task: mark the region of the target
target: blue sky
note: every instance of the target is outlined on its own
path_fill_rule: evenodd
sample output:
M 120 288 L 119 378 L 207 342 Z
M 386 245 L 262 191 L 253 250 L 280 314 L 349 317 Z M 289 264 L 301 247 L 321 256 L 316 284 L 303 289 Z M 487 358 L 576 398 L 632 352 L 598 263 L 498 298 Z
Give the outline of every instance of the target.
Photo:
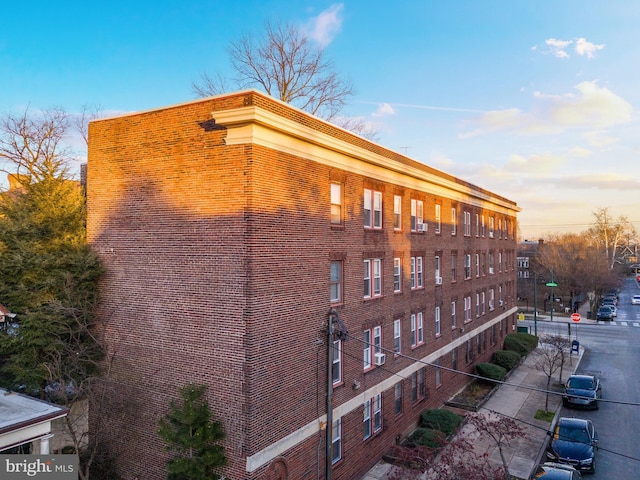
M 617 0 L 510 1 L 504 0 L 322 1 L 246 0 L 241 2 L 199 1 L 172 1 L 48 2 L 38 1 L 4 4 L 0 32 L 0 112 L 22 113 L 28 105 L 30 110 L 59 106 L 72 113 L 87 105 L 99 105 L 104 111 L 115 113 L 151 109 L 194 99 L 191 85 L 203 72 L 231 74 L 225 45 L 247 33 L 261 34 L 266 19 L 297 24 L 325 48 L 336 69 L 355 86 L 356 94 L 343 114 L 371 122 L 379 132 L 377 143 L 516 201 L 522 210 L 519 216 L 521 237 L 531 240 L 550 233 L 583 231 L 594 221 L 593 212 L 605 207 L 613 217 L 624 216 L 640 231 L 640 2 Z

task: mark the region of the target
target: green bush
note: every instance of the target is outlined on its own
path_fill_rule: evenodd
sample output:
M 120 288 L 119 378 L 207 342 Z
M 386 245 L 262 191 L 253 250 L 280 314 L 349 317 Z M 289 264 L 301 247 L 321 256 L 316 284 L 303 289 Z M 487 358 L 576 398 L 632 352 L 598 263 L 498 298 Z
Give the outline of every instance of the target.
M 423 428 L 438 430 L 447 436 L 453 434 L 462 422 L 462 417 L 459 415 L 447 409 L 431 409 L 422 412 L 420 419 L 419 426 Z
M 433 448 L 439 448 L 443 446 L 446 440 L 446 436 L 443 432 L 436 429 L 426 428 L 421 427 L 417 429 L 410 435 L 409 440 L 420 446 L 427 446 Z
M 512 370 L 520 361 L 521 357 L 517 352 L 510 350 L 501 350 L 495 352 L 493 358 L 493 363 L 500 366 L 504 368 L 508 371 Z
M 504 367 L 497 365 L 493 363 L 488 363 L 485 362 L 476 364 L 476 370 L 479 375 L 485 378 L 492 380 L 502 381 L 506 375 L 507 371 Z
M 521 357 L 525 356 L 537 347 L 538 341 L 538 337 L 524 332 L 519 332 L 514 334 L 510 334 L 505 337 L 504 346 L 504 350 L 509 350 L 517 352 Z

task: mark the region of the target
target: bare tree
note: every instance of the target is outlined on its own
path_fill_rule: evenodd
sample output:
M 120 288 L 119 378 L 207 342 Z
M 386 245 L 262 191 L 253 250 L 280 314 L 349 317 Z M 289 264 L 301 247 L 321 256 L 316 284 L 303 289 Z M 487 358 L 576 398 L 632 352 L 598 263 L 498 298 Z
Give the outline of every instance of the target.
M 98 119 L 103 117 L 103 111 L 101 106 L 97 105 L 85 105 L 82 106 L 81 112 L 78 115 L 74 116 L 72 121 L 73 125 L 83 139 L 86 145 L 88 146 L 88 123 L 92 120 Z
M 562 360 L 561 359 L 561 354 L 559 350 L 555 345 L 548 343 L 544 343 L 544 339 L 543 339 L 536 350 L 532 353 L 537 356 L 536 367 L 546 375 L 547 379 L 546 390 L 545 411 L 548 411 L 549 407 L 549 393 L 552 376 L 560 369 Z
M 594 236 L 599 245 L 603 250 L 609 266 L 609 269 L 613 269 L 615 262 L 617 249 L 624 238 L 636 238 L 636 233 L 634 227 L 625 216 L 620 216 L 616 219 L 612 219 L 608 212 L 608 208 L 601 208 L 593 213 L 595 220 L 594 225 L 589 229 L 589 233 Z
M 570 338 L 560 335 L 545 335 L 541 340 L 541 342 L 552 346 L 557 349 L 560 361 L 559 372 L 559 382 L 562 383 L 563 371 L 564 365 L 566 358 L 566 354 L 570 351 L 571 343 Z
M 0 171 L 11 174 L 15 174 L 31 182 L 39 182 L 46 179 L 69 177 L 68 165 L 72 157 L 70 148 L 63 145 L 70 127 L 69 115 L 63 110 L 59 108 L 52 108 L 32 115 L 27 108 L 22 115 L 6 114 L 0 121 L 0 160 L 7 164 L 1 167 Z
M 230 85 L 240 88 L 260 88 L 270 95 L 329 121 L 335 120 L 349 98 L 355 93 L 350 82 L 341 78 L 327 58 L 324 50 L 310 41 L 301 30 L 293 25 L 267 21 L 263 35 L 257 39 L 250 35 L 245 35 L 238 40 L 230 42 L 228 50 L 235 75 L 231 82 L 219 74 L 213 77 L 203 73 L 200 83 L 194 82 L 192 86 L 194 93 L 201 97 L 219 94 L 227 91 Z

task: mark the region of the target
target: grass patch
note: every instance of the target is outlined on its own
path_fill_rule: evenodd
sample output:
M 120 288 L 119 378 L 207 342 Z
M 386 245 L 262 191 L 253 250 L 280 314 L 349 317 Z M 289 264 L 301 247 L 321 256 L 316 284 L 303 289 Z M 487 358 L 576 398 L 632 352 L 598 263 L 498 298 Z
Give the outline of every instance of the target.
M 539 409 L 534 416 L 535 419 L 542 420 L 549 422 L 550 422 L 554 419 L 555 412 L 550 412 L 543 410 Z

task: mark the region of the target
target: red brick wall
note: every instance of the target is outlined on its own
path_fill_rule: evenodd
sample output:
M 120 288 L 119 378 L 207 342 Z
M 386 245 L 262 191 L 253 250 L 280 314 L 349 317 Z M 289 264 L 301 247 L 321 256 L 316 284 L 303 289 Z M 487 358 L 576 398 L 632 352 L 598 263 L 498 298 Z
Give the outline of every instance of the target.
M 436 199 L 431 192 L 418 192 L 375 183 L 384 190 L 384 225 L 392 226 L 393 193 L 402 192 L 405 230 L 398 234 L 388 227 L 380 232 L 364 232 L 361 212 L 363 188 L 373 180 L 257 145 L 224 145 L 225 130 L 212 128 L 211 112 L 253 104 L 412 165 L 416 163 L 255 93 L 213 99 L 91 123 L 87 177 L 88 238 L 108 266 L 102 287 L 101 319 L 107 324 L 107 337 L 113 357 L 113 380 L 139 408 L 139 414 L 117 418 L 122 434 L 111 444 L 119 453 L 118 465 L 126 478 L 163 479 L 166 457 L 156 433 L 158 418 L 168 411 L 169 400 L 177 397 L 177 389 L 188 382 L 205 383 L 214 416 L 223 422 L 227 436 L 224 443 L 229 464 L 224 473 L 231 479 L 263 478 L 267 465 L 250 474 L 245 472 L 245 459 L 321 416 L 325 411 L 326 347 L 322 343 L 328 310 L 329 259 L 337 255 L 344 258 L 344 304 L 337 308 L 352 337 L 344 345 L 344 385 L 334 390 L 335 407 L 413 363 L 413 359 L 388 356 L 386 366 L 362 373 L 362 331 L 368 326 L 383 324 L 383 348 L 393 348 L 393 319 L 403 318 L 403 352 L 420 359 L 463 334 L 449 327 L 450 298 L 458 297 L 458 325 L 462 326 L 462 297 L 471 294 L 475 306 L 475 290 L 515 279 L 515 271 L 471 281 L 462 281 L 462 253 L 497 248 L 515 251 L 515 240 L 463 238 L 461 220 L 454 238 L 443 223 L 443 235 L 435 236 L 432 224 L 426 234 L 408 234 L 409 199 L 416 194 L 425 200 L 425 216 L 431 219 Z M 428 397 L 415 407 L 410 405 L 410 380 L 405 382 L 405 413 L 397 420 L 393 414 L 393 389 L 384 393 L 385 431 L 364 443 L 362 439 L 362 408 L 358 408 L 343 418 L 344 459 L 333 468 L 335 480 L 359 478 L 397 438 L 413 425 L 424 408 L 438 406 L 466 381 L 466 377 L 442 371 L 443 386 L 436 389 L 432 368 L 427 370 Z M 283 454 L 291 479 L 315 479 L 324 469 L 324 431 Z M 362 261 L 366 251 L 383 257 L 384 297 L 364 302 L 362 296 Z M 345 180 L 345 228 L 329 227 L 329 181 L 337 176 Z M 412 351 L 408 342 L 409 314 L 419 309 L 425 311 L 425 345 Z M 424 255 L 425 290 L 408 291 L 409 256 Z M 403 256 L 404 293 L 392 294 L 393 256 Z M 458 282 L 447 282 L 450 250 L 458 250 Z M 443 287 L 434 286 L 434 252 L 442 251 Z M 433 312 L 436 302 L 442 302 L 442 336 L 434 338 Z M 457 367 L 471 371 L 460 348 Z M 443 221 L 449 217 L 450 201 L 442 198 Z M 465 327 L 470 330 L 493 317 L 488 314 Z M 442 367 L 450 367 L 450 354 L 442 359 Z M 353 381 L 361 383 L 360 391 L 352 390 Z M 481 356 L 490 360 L 492 347 Z M 455 203 L 461 215 L 463 203 Z

